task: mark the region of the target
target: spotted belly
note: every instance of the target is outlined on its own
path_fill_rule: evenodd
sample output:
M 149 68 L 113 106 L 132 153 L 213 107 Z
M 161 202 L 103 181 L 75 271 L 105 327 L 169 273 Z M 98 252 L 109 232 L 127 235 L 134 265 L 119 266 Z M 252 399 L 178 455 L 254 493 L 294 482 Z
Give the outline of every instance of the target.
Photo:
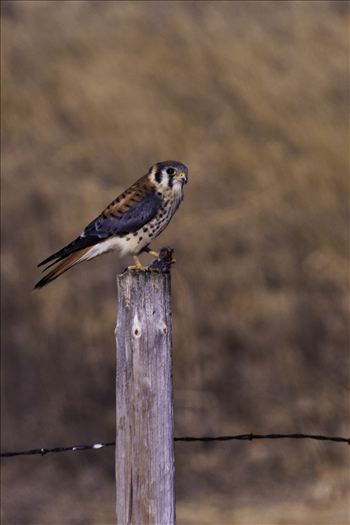
M 128 234 L 123 237 L 123 245 L 122 254 L 128 254 L 137 255 L 159 235 L 166 227 L 170 221 L 175 211 L 171 206 L 170 203 L 164 205 L 156 215 L 149 223 L 132 234 Z

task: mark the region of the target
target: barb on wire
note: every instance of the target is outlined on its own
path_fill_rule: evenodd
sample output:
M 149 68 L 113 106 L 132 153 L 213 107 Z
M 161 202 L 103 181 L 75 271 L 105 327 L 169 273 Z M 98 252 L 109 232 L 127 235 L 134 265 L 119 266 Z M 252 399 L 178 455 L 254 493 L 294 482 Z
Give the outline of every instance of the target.
M 207 442 L 240 440 L 247 441 L 262 439 L 308 439 L 331 442 L 346 443 L 350 446 L 350 438 L 335 436 L 313 435 L 300 433 L 278 434 L 256 434 L 248 433 L 250 434 L 216 436 L 194 437 L 190 436 L 184 437 L 175 437 L 174 442 Z M 37 448 L 23 451 L 13 452 L 5 452 L 0 454 L 1 457 L 11 457 L 25 455 L 39 455 L 43 456 L 49 453 L 73 451 L 72 452 L 94 449 L 95 450 L 115 446 L 115 442 L 106 442 L 104 443 L 98 443 L 83 445 L 76 445 L 64 447 L 46 448 Z

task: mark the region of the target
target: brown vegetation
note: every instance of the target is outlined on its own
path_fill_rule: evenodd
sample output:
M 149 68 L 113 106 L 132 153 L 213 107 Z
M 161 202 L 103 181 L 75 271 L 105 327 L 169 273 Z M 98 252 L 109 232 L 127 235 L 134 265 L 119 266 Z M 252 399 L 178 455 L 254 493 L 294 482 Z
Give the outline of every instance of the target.
M 156 161 L 174 158 L 189 165 L 190 177 L 183 206 L 156 245 L 174 245 L 177 262 L 173 270 L 173 296 L 176 435 L 296 431 L 349 435 L 348 402 L 348 229 L 347 130 L 348 94 L 348 4 L 344 2 L 76 2 L 18 1 L 2 2 L 3 120 L 2 187 L 3 269 L 3 403 L 2 450 L 110 440 L 114 435 L 114 363 L 115 274 L 129 263 L 111 255 L 77 267 L 38 294 L 30 291 L 38 276 L 35 264 L 78 234 L 103 207 Z M 347 524 L 348 450 L 344 445 L 284 441 L 216 444 L 177 444 L 176 449 L 179 523 L 282 524 L 321 523 L 320 513 L 325 507 L 333 525 Z M 3 466 L 3 525 L 88 524 L 106 525 L 114 521 L 114 477 L 113 450 L 7 460 Z

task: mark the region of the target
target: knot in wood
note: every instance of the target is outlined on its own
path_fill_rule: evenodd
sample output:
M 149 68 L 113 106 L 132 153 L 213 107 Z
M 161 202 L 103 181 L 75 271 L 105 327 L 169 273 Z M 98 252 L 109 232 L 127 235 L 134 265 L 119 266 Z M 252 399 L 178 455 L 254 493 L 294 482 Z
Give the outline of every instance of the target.
M 132 333 L 133 337 L 137 339 L 141 337 L 141 326 L 137 313 L 136 313 L 133 320 L 132 327 Z
M 165 323 L 161 323 L 159 326 L 160 331 L 163 335 L 167 335 L 168 331 L 168 329 Z

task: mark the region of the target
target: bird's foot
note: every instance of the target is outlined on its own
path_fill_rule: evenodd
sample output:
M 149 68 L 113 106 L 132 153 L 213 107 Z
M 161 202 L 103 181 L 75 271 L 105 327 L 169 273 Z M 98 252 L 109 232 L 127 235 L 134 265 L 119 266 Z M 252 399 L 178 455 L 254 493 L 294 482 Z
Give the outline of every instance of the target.
M 134 257 L 135 265 L 129 266 L 127 268 L 128 271 L 143 271 L 148 270 L 148 267 L 144 267 L 141 262 L 138 256 L 135 255 Z
M 135 265 L 129 266 L 127 268 L 128 271 L 145 271 L 166 272 L 170 272 L 170 266 L 176 262 L 176 261 L 173 255 L 174 251 L 171 247 L 162 247 L 159 253 L 155 251 L 150 249 L 145 251 L 150 255 L 157 257 L 155 260 L 153 260 L 149 266 L 143 266 L 138 256 L 134 256 Z

